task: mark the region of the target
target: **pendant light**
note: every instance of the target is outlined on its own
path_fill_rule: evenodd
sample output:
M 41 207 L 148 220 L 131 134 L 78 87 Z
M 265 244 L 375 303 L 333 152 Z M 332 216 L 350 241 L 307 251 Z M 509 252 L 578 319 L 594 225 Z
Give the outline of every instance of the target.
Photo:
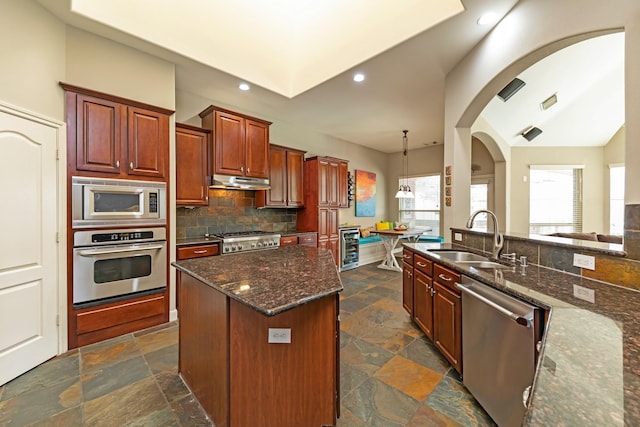
M 403 130 L 403 136 L 402 141 L 403 147 L 402 170 L 403 168 L 403 184 L 400 185 L 398 191 L 395 196 L 397 198 L 415 198 L 408 183 L 408 175 L 407 177 L 408 169 L 408 140 L 407 136 L 408 130 Z

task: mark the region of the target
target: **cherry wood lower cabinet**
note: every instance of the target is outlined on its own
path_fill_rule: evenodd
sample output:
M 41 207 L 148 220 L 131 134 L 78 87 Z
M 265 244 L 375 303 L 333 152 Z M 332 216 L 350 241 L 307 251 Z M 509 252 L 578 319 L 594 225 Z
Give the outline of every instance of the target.
M 179 372 L 216 426 L 268 426 L 289 427 L 335 425 L 338 408 L 338 295 L 331 295 L 294 308 L 274 316 L 266 316 L 186 274 L 179 271 L 180 314 L 179 331 Z M 269 328 L 291 328 L 291 343 L 277 344 L 268 342 Z
M 71 311 L 69 330 L 69 349 L 94 343 L 135 331 L 168 322 L 168 312 L 167 291 L 161 293 L 148 295 L 121 301 Z

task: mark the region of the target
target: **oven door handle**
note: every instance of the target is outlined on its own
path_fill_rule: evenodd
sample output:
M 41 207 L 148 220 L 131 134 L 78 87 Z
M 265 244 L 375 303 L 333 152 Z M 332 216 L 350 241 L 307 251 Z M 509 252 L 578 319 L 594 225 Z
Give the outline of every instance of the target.
M 163 245 L 152 244 L 154 245 L 138 245 L 125 248 L 101 249 L 92 249 L 79 251 L 78 254 L 82 256 L 92 256 L 96 255 L 109 254 L 129 252 L 137 252 L 145 250 L 157 250 L 161 249 L 165 246 Z

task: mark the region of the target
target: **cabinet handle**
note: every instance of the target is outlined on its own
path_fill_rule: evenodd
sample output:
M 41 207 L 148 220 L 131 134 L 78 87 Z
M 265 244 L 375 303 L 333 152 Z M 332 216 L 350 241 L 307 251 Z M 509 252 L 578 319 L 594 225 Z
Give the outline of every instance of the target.
M 244 172 L 244 168 L 242 165 L 240 168 L 241 173 L 242 172 Z
M 425 267 L 428 265 L 424 263 L 418 261 L 417 264 L 421 267 Z
M 194 252 L 192 253 L 196 254 L 200 254 L 207 253 L 207 252 L 206 248 L 205 250 L 194 250 Z
M 435 293 L 435 290 L 432 286 L 430 289 L 430 295 L 433 297 Z
M 120 163 L 118 159 L 116 162 L 116 167 L 120 168 L 118 167 L 120 167 Z
M 440 274 L 438 277 L 443 280 L 447 282 L 449 282 L 453 280 L 453 279 L 448 277 L 443 274 Z
M 134 166 L 133 162 L 130 162 L 130 166 L 129 164 L 131 170 L 133 170 Z
M 247 168 L 246 172 L 247 174 L 250 173 L 250 168 Z

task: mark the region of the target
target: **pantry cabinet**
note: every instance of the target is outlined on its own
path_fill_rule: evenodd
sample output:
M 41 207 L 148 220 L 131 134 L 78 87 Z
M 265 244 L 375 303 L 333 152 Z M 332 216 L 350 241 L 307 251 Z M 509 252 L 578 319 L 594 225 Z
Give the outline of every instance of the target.
M 126 179 L 151 179 L 166 180 L 168 176 L 169 120 L 172 111 L 105 94 L 98 92 L 61 83 L 66 92 L 66 110 L 68 129 L 68 140 L 69 168 L 70 172 L 84 175 Z
M 213 149 L 213 170 L 215 174 L 267 179 L 269 175 L 269 130 L 270 122 L 214 106 L 210 106 L 199 114 L 202 120 L 202 128 L 212 131 Z
M 179 206 L 204 206 L 208 205 L 208 169 L 209 147 L 210 131 L 183 124 L 176 123 L 176 139 L 175 144 L 176 172 L 176 204 Z

